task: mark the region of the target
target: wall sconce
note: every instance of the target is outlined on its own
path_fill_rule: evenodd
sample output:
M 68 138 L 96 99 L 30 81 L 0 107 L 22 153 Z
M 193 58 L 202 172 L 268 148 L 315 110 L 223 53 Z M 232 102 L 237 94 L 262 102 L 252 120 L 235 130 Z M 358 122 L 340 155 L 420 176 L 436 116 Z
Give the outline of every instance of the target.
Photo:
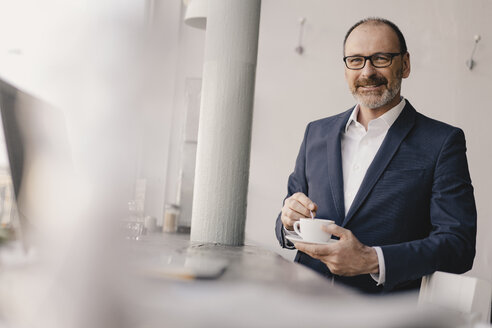
M 304 26 L 306 19 L 307 18 L 303 17 L 299 19 L 300 28 L 299 26 L 299 40 L 298 45 L 295 49 L 296 52 L 300 55 L 302 55 L 304 51 L 304 47 L 302 46 L 302 42 Z
M 466 61 L 466 65 L 470 71 L 471 70 L 472 70 L 475 65 L 475 61 L 473 59 L 474 54 L 478 43 L 481 39 L 481 36 L 479 35 L 475 35 L 474 38 L 474 46 L 469 60 Z

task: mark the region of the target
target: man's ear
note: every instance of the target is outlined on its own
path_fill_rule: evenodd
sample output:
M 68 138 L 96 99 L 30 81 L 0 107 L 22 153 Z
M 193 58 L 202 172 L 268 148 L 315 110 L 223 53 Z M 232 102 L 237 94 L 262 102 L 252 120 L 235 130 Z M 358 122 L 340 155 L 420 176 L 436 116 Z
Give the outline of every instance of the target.
M 410 74 L 411 69 L 410 60 L 410 55 L 408 52 L 403 55 L 402 54 L 403 72 L 402 77 L 405 78 L 407 78 Z

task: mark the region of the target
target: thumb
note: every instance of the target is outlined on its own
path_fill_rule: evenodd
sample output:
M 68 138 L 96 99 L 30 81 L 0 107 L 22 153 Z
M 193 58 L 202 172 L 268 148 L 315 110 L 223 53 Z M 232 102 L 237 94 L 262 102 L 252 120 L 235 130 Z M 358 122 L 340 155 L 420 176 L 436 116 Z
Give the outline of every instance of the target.
M 327 223 L 329 224 L 325 224 L 322 226 L 322 230 L 333 235 L 338 237 L 341 239 L 345 237 L 346 233 L 348 230 L 339 226 L 334 223 Z

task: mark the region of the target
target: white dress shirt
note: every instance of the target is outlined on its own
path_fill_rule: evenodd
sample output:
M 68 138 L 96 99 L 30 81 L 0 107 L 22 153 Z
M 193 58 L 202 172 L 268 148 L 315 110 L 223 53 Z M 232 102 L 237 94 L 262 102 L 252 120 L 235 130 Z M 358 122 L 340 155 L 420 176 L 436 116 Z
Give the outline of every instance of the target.
M 341 139 L 342 164 L 344 187 L 344 196 L 345 214 L 347 214 L 358 191 L 365 175 L 368 169 L 380 147 L 390 127 L 396 120 L 402 111 L 406 103 L 403 97 L 399 104 L 394 107 L 376 119 L 372 120 L 368 123 L 367 132 L 362 124 L 357 121 L 357 117 L 359 112 L 359 104 L 355 107 L 347 123 Z M 379 269 L 379 274 L 371 274 L 372 278 L 380 285 L 385 283 L 385 266 L 383 253 L 380 247 L 374 247 L 378 255 Z

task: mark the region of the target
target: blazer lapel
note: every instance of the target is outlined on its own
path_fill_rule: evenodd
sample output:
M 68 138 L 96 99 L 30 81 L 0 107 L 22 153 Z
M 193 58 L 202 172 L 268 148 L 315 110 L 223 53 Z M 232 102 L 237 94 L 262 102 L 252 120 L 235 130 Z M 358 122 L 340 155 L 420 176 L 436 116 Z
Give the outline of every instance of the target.
M 353 109 L 353 108 L 339 115 L 334 127 L 330 131 L 327 139 L 328 171 L 328 175 L 330 183 L 331 192 L 338 216 L 337 224 L 341 225 L 345 217 L 344 198 L 343 173 L 342 168 L 341 145 L 341 137 L 349 117 Z
M 416 112 L 407 99 L 407 103 L 400 115 L 388 131 L 388 132 L 374 159 L 368 169 L 363 180 L 356 196 L 343 222 L 342 226 L 346 226 L 362 204 L 388 165 L 402 142 L 414 125 Z

